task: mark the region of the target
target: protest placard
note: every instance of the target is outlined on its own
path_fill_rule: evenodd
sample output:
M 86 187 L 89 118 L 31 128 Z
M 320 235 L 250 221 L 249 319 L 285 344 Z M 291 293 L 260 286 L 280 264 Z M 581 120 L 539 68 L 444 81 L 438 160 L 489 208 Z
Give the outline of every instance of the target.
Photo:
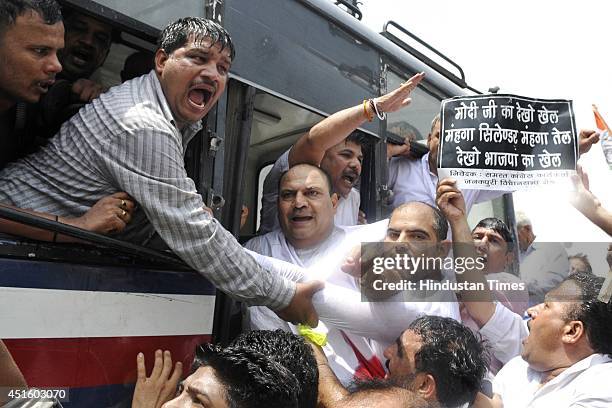
M 506 94 L 491 94 L 447 99 L 442 102 L 441 125 L 438 174 L 440 178 L 451 177 L 457 180 L 459 188 L 499 190 L 525 190 L 540 186 L 554 184 L 569 177 L 575 170 L 578 157 L 578 144 L 571 101 L 535 99 Z

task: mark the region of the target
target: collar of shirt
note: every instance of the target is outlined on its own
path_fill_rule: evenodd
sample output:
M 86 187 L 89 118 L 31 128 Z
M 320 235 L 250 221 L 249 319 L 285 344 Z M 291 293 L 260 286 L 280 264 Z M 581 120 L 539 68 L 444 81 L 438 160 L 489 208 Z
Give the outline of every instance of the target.
M 584 371 L 598 364 L 609 363 L 612 361 L 608 356 L 601 354 L 593 354 L 579 361 L 568 368 L 549 382 L 545 384 L 535 392 L 534 397 L 553 389 L 563 385 L 562 383 L 566 383 L 574 377 Z M 541 378 L 541 373 L 537 373 L 529 367 L 529 371 L 533 373 L 535 378 Z
M 149 79 L 152 83 L 157 95 L 159 105 L 165 118 L 174 125 L 177 130 L 181 135 L 183 150 L 183 154 L 184 154 L 189 143 L 196 133 L 202 129 L 202 122 L 201 120 L 186 126 L 182 131 L 177 127 L 175 119 L 164 93 L 160 82 L 155 70 L 152 70 L 148 75 Z

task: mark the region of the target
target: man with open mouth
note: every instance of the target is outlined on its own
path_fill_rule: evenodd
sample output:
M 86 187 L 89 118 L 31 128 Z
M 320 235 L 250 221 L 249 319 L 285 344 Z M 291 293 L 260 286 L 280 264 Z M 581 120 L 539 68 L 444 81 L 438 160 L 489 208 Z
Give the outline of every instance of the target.
M 74 11 L 69 13 L 65 13 L 65 45 L 64 49 L 60 51 L 59 56 L 63 69 L 60 77 L 67 79 L 73 82 L 82 78 L 89 78 L 105 61 L 111 47 L 113 34 L 112 27 L 102 22 L 81 13 Z
M 53 1 L 36 1 L 30 2 L 16 1 L 14 2 L 3 2 L 0 6 L 0 154 L 0 170 L 9 162 L 25 156 L 36 148 L 34 134 L 29 131 L 30 118 L 33 114 L 31 105 L 37 103 L 55 81 L 55 77 L 62 69 L 57 56 L 58 50 L 64 46 L 64 30 L 59 6 Z
M 184 167 L 184 153 L 189 142 L 202 128 L 202 120 L 224 92 L 235 51 L 229 34 L 217 23 L 197 17 L 186 17 L 171 23 L 162 31 L 155 57 L 155 68 L 149 73 L 113 88 L 84 107 L 66 123 L 47 145 L 24 160 L 13 163 L 0 172 L 0 201 L 18 207 L 55 213 L 63 217 L 81 215 L 103 196 L 120 191 L 126 191 L 139 205 L 133 220 L 119 238 L 141 242 L 137 238 L 149 238 L 155 231 L 171 250 L 220 289 L 246 304 L 267 306 L 287 320 L 317 325 L 317 317 L 310 298 L 321 286 L 321 282 L 295 283 L 267 272 L 248 255 L 229 232 L 224 229 L 206 210 L 202 198 Z
M 360 211 L 360 195 L 358 190 L 354 188 L 358 183 L 362 168 L 363 155 L 362 147 L 366 141 L 365 135 L 355 130 L 368 120 L 372 120 L 377 115 L 396 111 L 408 105 L 411 101 L 409 95 L 424 77 L 423 73 L 415 75 L 397 89 L 386 94 L 335 113 L 314 126 L 295 143 L 291 148 L 278 158 L 264 182 L 260 227 L 258 233 L 263 234 L 279 228 L 277 213 L 278 182 L 281 174 L 297 163 L 306 163 L 321 167 L 332 178 L 333 190 L 339 196 L 339 200 L 334 221 L 336 225 L 343 226 L 357 225 L 361 217 L 366 218 Z

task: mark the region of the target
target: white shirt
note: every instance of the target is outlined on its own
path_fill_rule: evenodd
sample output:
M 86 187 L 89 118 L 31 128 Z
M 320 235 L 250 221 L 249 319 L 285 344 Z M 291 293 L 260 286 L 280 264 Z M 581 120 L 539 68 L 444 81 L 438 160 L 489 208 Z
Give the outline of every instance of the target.
M 529 335 L 526 323 L 521 316 L 513 312 L 500 303 L 496 303 L 495 311 L 493 315 L 485 325 L 477 331 L 488 341 L 494 362 L 492 360 L 493 371 L 497 372 L 501 366 L 517 356 L 519 356 L 522 350 L 522 341 Z
M 436 188 L 438 181 L 438 177 L 430 171 L 428 162 L 429 152 L 419 160 L 415 160 L 402 157 L 395 157 L 390 160 L 389 165 L 389 187 L 393 192 L 392 206 L 395 208 L 405 203 L 412 201 L 422 201 L 435 207 Z M 501 196 L 505 191 L 465 189 L 462 190 L 464 197 L 467 211 L 469 212 L 472 206 L 476 203 L 484 202 Z
M 375 356 L 370 339 L 375 340 L 385 347 L 394 341 L 408 326 L 415 319 L 424 315 L 436 315 L 460 319 L 458 306 L 454 294 L 442 291 L 425 294 L 423 298 L 416 302 L 401 302 L 403 292 L 384 302 L 363 302 L 359 286 L 355 279 L 340 271 L 340 266 L 351 249 L 362 242 L 383 240 L 388 220 L 384 220 L 373 224 L 351 227 L 337 227 L 324 243 L 307 252 L 297 251 L 288 243 L 280 230 L 256 237 L 247 243 L 246 247 L 256 252 L 302 266 L 310 265 L 309 269 L 304 270 L 305 280 L 318 279 L 326 281 L 326 287 L 313 296 L 313 303 L 321 321 L 316 331 L 327 331 L 329 346 L 324 349 L 332 368 L 343 384 L 351 383 L 358 362 L 352 349 L 343 338 L 341 330 L 345 332 L 352 343 L 361 353 L 368 360 Z M 266 308 L 252 307 L 248 309 L 252 329 L 273 329 L 278 328 L 296 330 L 291 326 L 284 322 Z M 293 273 L 293 276 L 283 276 L 290 279 L 298 276 L 288 268 L 282 269 L 266 264 L 265 266 L 278 273 Z
M 547 292 L 559 285 L 569 274 L 569 265 L 568 256 L 565 250 L 561 244 L 552 242 L 540 243 L 534 241 L 521 257 L 520 270 L 521 280 L 526 283 L 529 291 L 530 301 L 531 305 L 542 303 Z
M 277 208 L 278 190 L 278 185 L 280 177 L 283 173 L 289 169 L 289 149 L 278 158 L 264 181 L 262 200 L 261 219 L 258 234 L 264 234 L 279 229 L 279 225 Z M 360 192 L 353 187 L 347 197 L 340 197 L 338 203 L 334 220 L 335 225 L 342 226 L 350 226 L 357 225 L 358 221 L 358 215 L 360 204 Z
M 340 227 L 335 227 L 329 237 L 314 247 L 304 250 L 294 248 L 286 239 L 281 230 L 277 230 L 254 238 L 245 244 L 247 248 L 263 255 L 270 256 L 306 268 L 310 267 L 324 259 L 327 260 L 324 265 L 327 270 L 338 270 L 344 258 L 338 253 L 347 253 L 350 248 L 346 249 L 346 230 Z M 360 364 L 357 356 L 347 339 L 353 344 L 366 359 L 371 360 L 373 355 L 367 338 L 349 333 L 342 333 L 339 329 L 326 326 L 324 322 L 320 322 L 316 330 L 327 335 L 327 344 L 323 348 L 331 368 L 342 383 L 348 386 L 354 379 L 355 373 Z M 296 327 L 283 321 L 267 308 L 263 307 L 250 307 L 247 311 L 251 329 L 266 330 L 281 329 L 297 333 Z M 348 275 L 342 272 L 320 277 L 352 292 L 359 294 L 359 287 L 355 279 Z M 379 368 L 384 372 L 381 362 L 378 362 Z M 345 250 L 339 249 L 344 246 Z
M 504 408 L 521 408 L 525 407 L 542 408 L 587 407 L 591 408 L 608 407 L 612 406 L 612 388 L 609 383 L 612 373 L 612 359 L 602 354 L 594 354 L 573 365 L 540 388 L 541 373 L 532 370 L 527 363 L 520 357 L 516 357 L 503 367 L 495 378 L 493 385 L 493 392 L 502 398 Z

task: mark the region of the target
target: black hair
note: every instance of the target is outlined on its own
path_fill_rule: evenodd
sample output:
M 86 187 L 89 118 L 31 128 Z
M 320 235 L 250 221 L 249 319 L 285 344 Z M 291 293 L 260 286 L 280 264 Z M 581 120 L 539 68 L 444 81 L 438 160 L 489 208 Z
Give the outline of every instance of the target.
M 166 52 L 168 55 L 187 44 L 187 43 L 193 35 L 195 41 L 200 41 L 206 38 L 210 38 L 213 44 L 219 44 L 222 50 L 229 49 L 231 61 L 235 56 L 235 50 L 230 35 L 224 28 L 214 21 L 198 17 L 184 17 L 169 24 L 163 29 L 158 42 L 158 48 Z
M 475 227 L 472 232 L 478 228 L 482 228 L 489 229 L 493 230 L 501 236 L 507 244 L 507 252 L 509 252 L 513 249 L 514 241 L 513 237 L 507 225 L 501 220 L 497 218 L 493 217 L 489 217 L 481 220 Z
M 489 363 L 489 354 L 482 339 L 477 337 L 468 327 L 451 318 L 436 316 L 423 316 L 412 322 L 408 329 L 420 336 L 422 344 L 419 351 L 415 353 L 415 371 L 431 374 L 435 380 L 437 399 L 440 405 L 447 407 L 456 407 L 472 402 L 480 388 Z
M 298 384 L 294 375 L 287 369 L 280 364 L 261 353 L 248 348 L 234 347 L 223 348 L 209 344 L 203 344 L 196 349 L 196 355 L 192 368 L 192 372 L 203 366 L 209 366 L 214 370 L 217 377 L 226 388 L 225 393 L 226 400 L 230 408 L 258 408 L 262 407 L 279 408 L 286 408 L 297 407 L 297 396 Z
M 43 20 L 45 24 L 53 25 L 62 20 L 62 14 L 59 4 L 54 0 L 2 0 L 0 3 L 0 35 L 10 26 L 13 25 L 18 17 L 29 11 L 37 13 Z
M 346 143 L 350 142 L 358 145 L 361 147 L 367 146 L 369 143 L 368 139 L 365 134 L 359 131 L 354 131 L 345 139 L 345 143 Z
M 571 281 L 579 287 L 581 292 L 581 297 L 579 301 L 571 304 L 566 311 L 566 320 L 577 320 L 582 322 L 585 328 L 586 334 L 591 347 L 596 353 L 606 354 L 612 358 L 612 302 L 603 302 L 597 299 L 602 287 L 604 280 L 602 277 L 587 273 L 576 273 L 566 278 L 563 282 Z
M 315 165 L 308 163 L 295 163 L 292 167 L 285 171 L 281 173 L 280 178 L 279 176 L 277 190 L 280 196 L 281 185 L 287 173 L 293 168 L 297 166 L 308 166 L 319 171 L 323 175 L 325 180 L 326 180 L 330 196 L 334 193 L 333 185 L 331 177 L 324 169 Z
M 246 348 L 260 352 L 288 369 L 295 377 L 299 385 L 298 390 L 298 408 L 315 408 L 317 404 L 318 392 L 318 367 L 312 350 L 302 337 L 278 329 L 273 331 L 267 330 L 258 330 L 241 334 L 231 343 L 232 347 Z
M 429 204 L 425 202 L 419 201 L 411 201 L 400 205 L 394 209 L 393 214 L 397 211 L 401 211 L 414 203 L 419 203 L 425 205 L 431 209 L 433 213 L 434 218 L 433 223 L 433 228 L 436 234 L 438 241 L 446 240 L 448 233 L 448 222 L 446 218 L 442 212 L 436 207 Z

